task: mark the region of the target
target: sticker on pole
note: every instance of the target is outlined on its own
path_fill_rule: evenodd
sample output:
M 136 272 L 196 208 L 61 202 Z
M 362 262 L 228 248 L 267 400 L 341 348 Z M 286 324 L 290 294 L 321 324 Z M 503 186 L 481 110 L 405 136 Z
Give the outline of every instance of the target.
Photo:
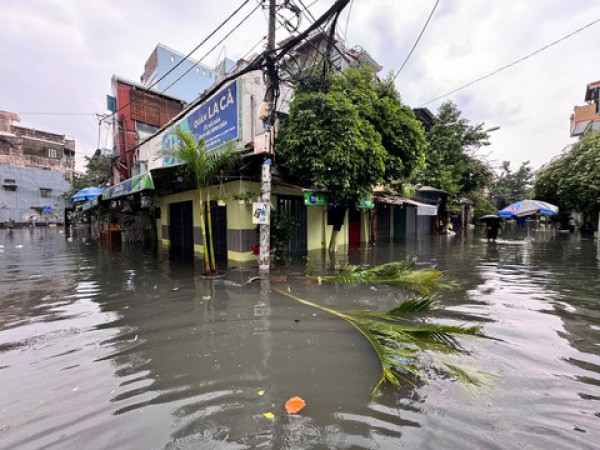
M 257 202 L 253 202 L 253 213 L 252 224 L 270 224 L 270 207 L 269 203 Z

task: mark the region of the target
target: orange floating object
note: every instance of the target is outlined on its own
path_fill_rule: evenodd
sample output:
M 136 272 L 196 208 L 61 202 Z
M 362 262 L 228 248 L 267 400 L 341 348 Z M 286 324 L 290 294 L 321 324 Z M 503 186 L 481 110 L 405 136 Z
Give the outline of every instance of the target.
M 301 398 L 297 396 L 295 396 L 287 401 L 285 404 L 285 408 L 288 413 L 290 414 L 294 414 L 298 412 L 303 409 L 306 405 L 306 402 Z

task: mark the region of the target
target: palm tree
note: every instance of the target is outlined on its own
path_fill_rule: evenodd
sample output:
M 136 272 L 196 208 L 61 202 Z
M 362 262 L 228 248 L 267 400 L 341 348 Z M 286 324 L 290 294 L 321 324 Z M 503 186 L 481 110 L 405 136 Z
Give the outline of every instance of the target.
M 178 143 L 173 149 L 165 151 L 166 155 L 179 159 L 191 170 L 199 193 L 199 203 L 202 239 L 203 238 L 205 274 L 215 276 L 216 272 L 210 203 L 210 187 L 215 181 L 221 170 L 233 168 L 239 160 L 239 154 L 233 144 L 224 146 L 207 152 L 204 140 L 199 140 L 189 132 L 179 129 L 172 133 L 180 139 Z
M 449 355 L 463 352 L 457 337 L 464 335 L 482 335 L 478 326 L 462 326 L 438 324 L 425 321 L 423 317 L 435 309 L 436 302 L 431 295 L 432 290 L 450 289 L 456 290 L 459 286 L 452 281 L 442 280 L 442 272 L 432 269 L 416 270 L 416 260 L 398 261 L 373 267 L 359 266 L 350 267 L 333 276 L 309 276 L 321 282 L 339 284 L 382 284 L 394 286 L 414 293 L 397 306 L 386 312 L 380 312 L 365 310 L 342 312 L 301 298 L 288 291 L 274 288 L 275 292 L 308 306 L 319 309 L 344 320 L 361 333 L 371 346 L 378 357 L 381 369 L 381 378 L 371 393 L 375 395 L 385 382 L 399 387 L 403 382 L 415 385 L 415 380 L 423 379 L 430 368 L 462 382 L 467 389 L 477 389 L 483 385 L 487 374 L 465 369 L 440 359 L 435 355 Z
M 441 272 L 434 269 L 416 269 L 416 260 L 410 260 L 408 261 L 396 261 L 373 267 L 363 266 L 351 266 L 335 275 L 329 275 L 313 276 L 308 278 L 319 280 L 321 282 L 339 284 L 382 284 L 395 285 L 415 292 L 422 295 L 428 296 L 431 290 L 435 290 L 448 289 L 446 290 L 458 289 L 458 285 L 451 281 L 444 280 Z
M 433 310 L 435 302 L 431 296 L 416 296 L 407 299 L 389 311 L 381 313 L 366 311 L 341 312 L 303 299 L 281 289 L 274 289 L 275 292 L 308 306 L 330 313 L 347 322 L 364 336 L 375 352 L 379 360 L 381 371 L 380 379 L 372 391 L 372 395 L 376 394 L 385 382 L 398 387 L 404 382 L 415 385 L 413 380 L 423 378 L 427 371 L 422 366 L 429 366 L 436 371 L 446 374 L 463 383 L 467 388 L 476 389 L 482 386 L 485 374 L 472 371 L 444 361 L 426 363 L 422 360 L 437 354 L 461 353 L 462 349 L 457 339 L 458 335 L 481 335 L 481 329 L 476 326 L 469 327 L 438 324 L 431 324 L 417 320 L 415 316 L 426 314 Z

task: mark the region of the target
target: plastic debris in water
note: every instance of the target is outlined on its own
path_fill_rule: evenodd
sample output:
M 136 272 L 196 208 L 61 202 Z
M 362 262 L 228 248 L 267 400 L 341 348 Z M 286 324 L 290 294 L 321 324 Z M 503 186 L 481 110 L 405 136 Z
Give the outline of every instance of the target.
M 261 396 L 263 396 L 265 394 L 265 390 L 260 390 L 259 392 L 258 390 L 258 395 Z
M 271 420 L 272 420 L 276 417 L 275 416 L 272 412 L 266 412 L 262 414 L 264 415 L 263 416 L 268 419 Z
M 306 406 L 306 402 L 301 398 L 297 396 L 290 398 L 285 404 L 285 407 L 286 411 L 290 414 L 294 414 L 300 411 Z

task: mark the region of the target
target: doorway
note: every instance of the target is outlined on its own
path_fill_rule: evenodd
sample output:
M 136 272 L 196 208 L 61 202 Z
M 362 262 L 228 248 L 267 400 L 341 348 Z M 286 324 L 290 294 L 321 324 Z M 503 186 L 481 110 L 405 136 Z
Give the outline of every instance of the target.
M 212 230 L 214 251 L 215 262 L 226 266 L 228 261 L 227 244 L 227 207 L 218 206 L 216 201 L 211 201 L 210 206 L 212 226 Z
M 192 201 L 172 203 L 169 206 L 169 230 L 170 252 L 171 257 L 178 259 L 193 259 L 194 253 L 193 226 L 193 206 Z
M 361 242 L 361 213 L 359 210 L 351 208 L 349 211 L 349 221 L 348 242 L 349 246 L 360 246 Z
M 298 256 L 307 254 L 307 215 L 303 197 L 282 196 L 278 196 L 278 211 L 287 213 L 295 220 L 297 225 L 295 234 L 290 244 L 289 250 L 291 255 Z

